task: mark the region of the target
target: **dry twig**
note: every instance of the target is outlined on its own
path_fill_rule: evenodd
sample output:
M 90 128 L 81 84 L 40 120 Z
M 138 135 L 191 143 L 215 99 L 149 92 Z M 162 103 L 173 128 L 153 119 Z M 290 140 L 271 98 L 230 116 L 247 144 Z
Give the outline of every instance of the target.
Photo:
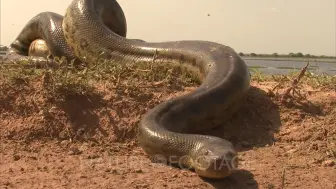
M 285 185 L 285 173 L 286 167 L 284 167 L 282 171 L 281 180 L 282 181 L 281 185 L 281 189 L 283 189 Z
M 306 66 L 303 68 L 302 68 L 300 73 L 297 78 L 296 78 L 292 81 L 292 85 L 286 90 L 282 97 L 281 101 L 283 102 L 287 100 L 287 99 L 293 97 L 295 93 L 296 94 L 300 95 L 300 93 L 296 90 L 297 88 L 297 86 L 302 77 L 304 76 L 307 69 L 309 65 L 309 61 Z M 290 94 L 292 91 L 292 95 Z

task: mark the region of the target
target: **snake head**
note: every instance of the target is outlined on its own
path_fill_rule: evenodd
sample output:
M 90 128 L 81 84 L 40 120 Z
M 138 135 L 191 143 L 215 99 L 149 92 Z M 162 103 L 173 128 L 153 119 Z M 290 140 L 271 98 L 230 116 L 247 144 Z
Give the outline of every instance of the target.
M 193 159 L 193 166 L 197 174 L 202 177 L 213 179 L 220 179 L 226 177 L 230 175 L 237 169 L 238 163 L 238 157 L 236 152 L 230 142 L 223 139 L 215 138 L 208 139 L 210 140 L 203 141 L 202 145 L 197 151 Z

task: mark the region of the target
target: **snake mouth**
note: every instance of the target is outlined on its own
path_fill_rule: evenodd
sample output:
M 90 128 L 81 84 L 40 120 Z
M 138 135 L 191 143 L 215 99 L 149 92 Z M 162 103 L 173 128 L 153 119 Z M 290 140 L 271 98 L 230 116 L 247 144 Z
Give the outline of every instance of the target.
M 215 139 L 209 140 L 202 144 L 204 145 L 194 151 L 198 152 L 193 156 L 192 161 L 195 172 L 201 177 L 212 179 L 219 179 L 224 178 L 229 176 L 238 169 L 238 153 L 234 150 L 233 145 L 229 142 L 225 140 L 220 140 L 217 138 Z
M 195 171 L 200 177 L 204 177 L 212 179 L 219 179 L 227 177 L 237 170 L 238 164 L 238 159 L 235 153 L 231 152 L 227 152 L 225 155 L 219 156 L 205 156 L 197 158 L 194 162 Z

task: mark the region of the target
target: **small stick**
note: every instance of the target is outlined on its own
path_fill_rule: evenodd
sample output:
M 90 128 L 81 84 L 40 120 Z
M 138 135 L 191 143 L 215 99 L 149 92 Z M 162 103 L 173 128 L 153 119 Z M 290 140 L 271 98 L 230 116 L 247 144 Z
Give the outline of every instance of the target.
M 282 101 L 284 101 L 290 97 L 290 92 L 292 91 L 294 95 L 295 89 L 297 86 L 299 82 L 304 75 L 309 65 L 309 61 L 305 67 L 301 69 L 300 73 L 297 78 L 294 79 L 292 83 L 292 86 L 288 88 L 282 97 Z
M 282 178 L 281 189 L 284 189 L 285 183 L 285 173 L 286 167 L 284 167 L 282 171 Z
M 157 59 L 158 55 L 158 50 L 156 49 L 152 59 L 152 63 L 155 63 L 153 62 Z

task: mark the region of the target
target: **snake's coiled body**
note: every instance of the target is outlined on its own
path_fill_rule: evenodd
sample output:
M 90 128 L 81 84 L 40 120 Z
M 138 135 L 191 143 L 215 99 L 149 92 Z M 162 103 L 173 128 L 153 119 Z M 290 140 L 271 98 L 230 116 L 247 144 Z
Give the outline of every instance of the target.
M 249 88 L 250 84 L 250 76 L 245 63 L 232 48 L 217 43 L 205 41 L 178 41 L 154 43 L 150 43 L 137 40 L 126 39 L 126 20 L 122 9 L 115 0 L 73 0 L 69 6 L 64 17 L 50 12 L 42 13 L 31 20 L 24 28 L 18 37 L 12 44 L 8 54 L 12 59 L 25 58 L 31 42 L 39 38 L 45 40 L 53 56 L 64 56 L 70 59 L 76 58 L 83 62 L 94 61 L 97 57 L 115 60 L 121 63 L 128 61 L 152 61 L 154 55 L 159 62 L 179 61 L 183 64 L 189 64 L 199 69 L 203 76 L 203 83 L 194 91 L 186 95 L 171 99 L 158 105 L 143 116 L 139 125 L 139 141 L 141 146 L 148 155 L 158 159 L 162 158 L 171 163 L 177 163 L 181 166 L 194 168 L 200 176 L 211 178 L 221 178 L 229 175 L 237 164 L 237 154 L 231 143 L 223 139 L 211 136 L 191 134 L 192 132 L 210 129 L 214 120 L 229 118 L 239 108 L 239 102 Z

